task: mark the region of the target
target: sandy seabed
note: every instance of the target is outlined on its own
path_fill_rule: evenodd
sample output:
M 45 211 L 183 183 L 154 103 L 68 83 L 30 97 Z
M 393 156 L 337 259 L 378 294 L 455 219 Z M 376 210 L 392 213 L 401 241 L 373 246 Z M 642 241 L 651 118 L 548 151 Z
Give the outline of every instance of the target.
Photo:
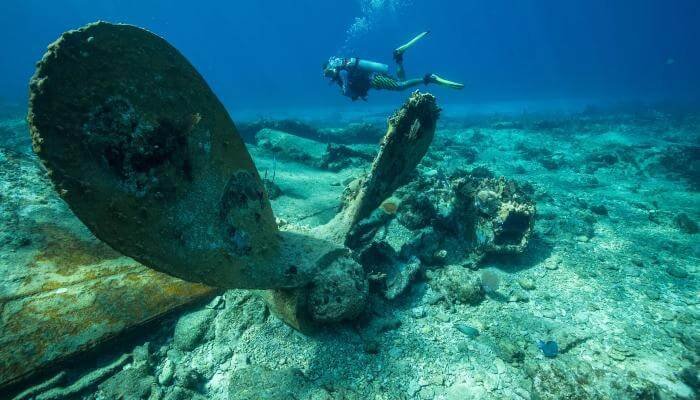
M 449 177 L 476 171 L 515 180 L 528 190 L 537 207 L 535 230 L 527 250 L 521 255 L 490 257 L 462 273 L 491 282 L 482 299 L 474 303 L 453 301 L 443 286 L 445 271 L 456 266 L 425 265 L 402 295 L 391 301 L 376 295 L 367 316 L 305 337 L 269 314 L 264 303 L 246 291 L 232 290 L 163 320 L 127 341 L 74 363 L 60 365 L 66 376 L 56 388 L 43 390 L 43 398 L 129 353 L 128 360 L 69 397 L 84 399 L 658 399 L 697 399 L 700 352 L 699 268 L 700 174 L 700 113 L 650 108 L 589 110 L 572 114 L 487 115 L 442 118 L 430 151 L 416 171 L 416 179 L 435 176 Z M 0 271 L 5 271 L 0 290 L 5 299 L 12 297 L 11 271 L 28 267 L 34 253 L 51 242 L 51 231 L 35 227 L 54 220 L 85 242 L 100 246 L 52 190 L 31 150 L 26 125 L 21 117 L 8 116 L 0 122 Z M 279 192 L 271 202 L 281 225 L 304 229 L 325 223 L 335 214 L 344 185 L 367 170 L 371 157 L 359 157 L 336 164 L 336 171 L 318 167 L 326 143 L 308 147 L 309 157 L 274 152 L 256 141 L 254 133 L 246 138 L 261 175 L 273 180 Z M 372 156 L 377 142 L 347 143 L 342 126 L 333 131 L 350 149 Z M 557 353 L 545 355 L 539 341 L 557 343 Z M 333 126 L 333 121 L 313 120 L 307 126 Z M 355 120 L 381 127 L 381 118 Z

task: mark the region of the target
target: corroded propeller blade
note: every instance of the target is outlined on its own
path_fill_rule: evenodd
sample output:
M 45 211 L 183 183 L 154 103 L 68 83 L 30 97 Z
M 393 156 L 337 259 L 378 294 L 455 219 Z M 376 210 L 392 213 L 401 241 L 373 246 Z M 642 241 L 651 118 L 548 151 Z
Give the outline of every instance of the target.
M 177 50 L 155 34 L 133 26 L 98 22 L 64 34 L 48 48 L 31 82 L 29 120 L 35 150 L 45 165 L 56 188 L 72 210 L 96 236 L 117 250 L 155 269 L 188 280 L 222 287 L 263 288 L 296 286 L 295 277 L 269 260 L 278 258 L 279 245 L 273 213 L 255 167 L 226 110 L 196 70 Z
M 388 129 L 381 143 L 379 152 L 374 160 L 370 172 L 357 180 L 356 189 L 348 191 L 347 198 L 342 210 L 328 223 L 317 228 L 315 234 L 343 244 L 348 244 L 349 234 L 359 221 L 365 218 L 398 188 L 407 183 L 411 175 L 426 153 L 433 139 L 440 110 L 433 95 L 416 91 L 388 120 Z

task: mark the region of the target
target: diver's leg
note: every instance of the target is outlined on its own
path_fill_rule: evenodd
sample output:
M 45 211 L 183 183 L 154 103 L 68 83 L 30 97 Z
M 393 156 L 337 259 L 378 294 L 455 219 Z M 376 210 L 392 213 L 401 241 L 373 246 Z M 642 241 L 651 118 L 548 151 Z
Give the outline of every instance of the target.
M 435 74 L 427 74 L 422 78 L 418 78 L 406 80 L 397 80 L 385 75 L 377 75 L 372 78 L 371 87 L 375 89 L 380 89 L 396 91 L 402 91 L 423 84 L 427 85 L 431 83 L 455 89 L 461 89 L 465 86 L 463 84 L 447 80 Z
M 406 79 L 404 66 L 403 65 L 403 54 L 406 50 L 412 46 L 429 33 L 429 30 L 421 33 L 402 46 L 400 46 L 393 51 L 393 57 L 397 65 L 397 69 L 396 73 L 398 78 L 402 81 Z
M 396 72 L 397 76 L 400 80 L 404 80 L 406 79 L 405 74 L 405 68 L 404 70 L 402 55 L 401 57 L 401 61 L 397 61 L 397 68 Z
M 401 91 L 426 83 L 425 79 L 415 78 L 417 79 L 403 80 L 397 80 L 387 76 L 383 75 L 377 75 L 372 79 L 371 84 L 372 88 L 376 89 L 380 89 L 396 91 Z

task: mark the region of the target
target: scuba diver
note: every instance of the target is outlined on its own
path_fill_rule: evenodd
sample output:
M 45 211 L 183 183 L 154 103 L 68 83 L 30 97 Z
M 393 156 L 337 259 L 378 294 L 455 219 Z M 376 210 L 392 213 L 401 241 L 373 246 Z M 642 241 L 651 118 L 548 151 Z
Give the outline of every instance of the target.
M 422 84 L 436 84 L 454 89 L 462 89 L 465 85 L 444 79 L 435 74 L 429 73 L 422 78 L 406 79 L 403 64 L 403 55 L 405 51 L 427 35 L 430 31 L 424 31 L 405 44 L 393 50 L 393 58 L 397 65 L 396 79 L 388 74 L 389 65 L 357 58 L 346 58 L 332 57 L 323 66 L 324 76 L 330 78 L 331 82 L 339 85 L 343 94 L 354 101 L 359 98 L 366 100 L 369 89 L 401 91 Z

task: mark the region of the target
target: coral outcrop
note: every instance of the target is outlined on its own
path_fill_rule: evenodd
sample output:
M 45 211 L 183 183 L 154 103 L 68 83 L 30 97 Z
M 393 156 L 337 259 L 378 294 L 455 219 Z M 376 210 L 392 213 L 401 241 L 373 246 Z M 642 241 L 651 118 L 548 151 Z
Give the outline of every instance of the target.
M 410 183 L 395 193 L 392 208 L 397 207 L 392 214 L 383 209 L 377 210 L 368 218 L 358 223 L 350 233 L 348 243 L 350 247 L 360 252 L 379 252 L 390 258 L 396 258 L 406 261 L 416 256 L 426 266 L 438 266 L 448 264 L 475 265 L 487 254 L 518 254 L 524 252 L 533 233 L 536 210 L 530 195 L 517 182 L 503 178 L 481 177 L 475 172 L 456 171 L 451 177 L 441 177 L 428 170 L 419 172 Z

